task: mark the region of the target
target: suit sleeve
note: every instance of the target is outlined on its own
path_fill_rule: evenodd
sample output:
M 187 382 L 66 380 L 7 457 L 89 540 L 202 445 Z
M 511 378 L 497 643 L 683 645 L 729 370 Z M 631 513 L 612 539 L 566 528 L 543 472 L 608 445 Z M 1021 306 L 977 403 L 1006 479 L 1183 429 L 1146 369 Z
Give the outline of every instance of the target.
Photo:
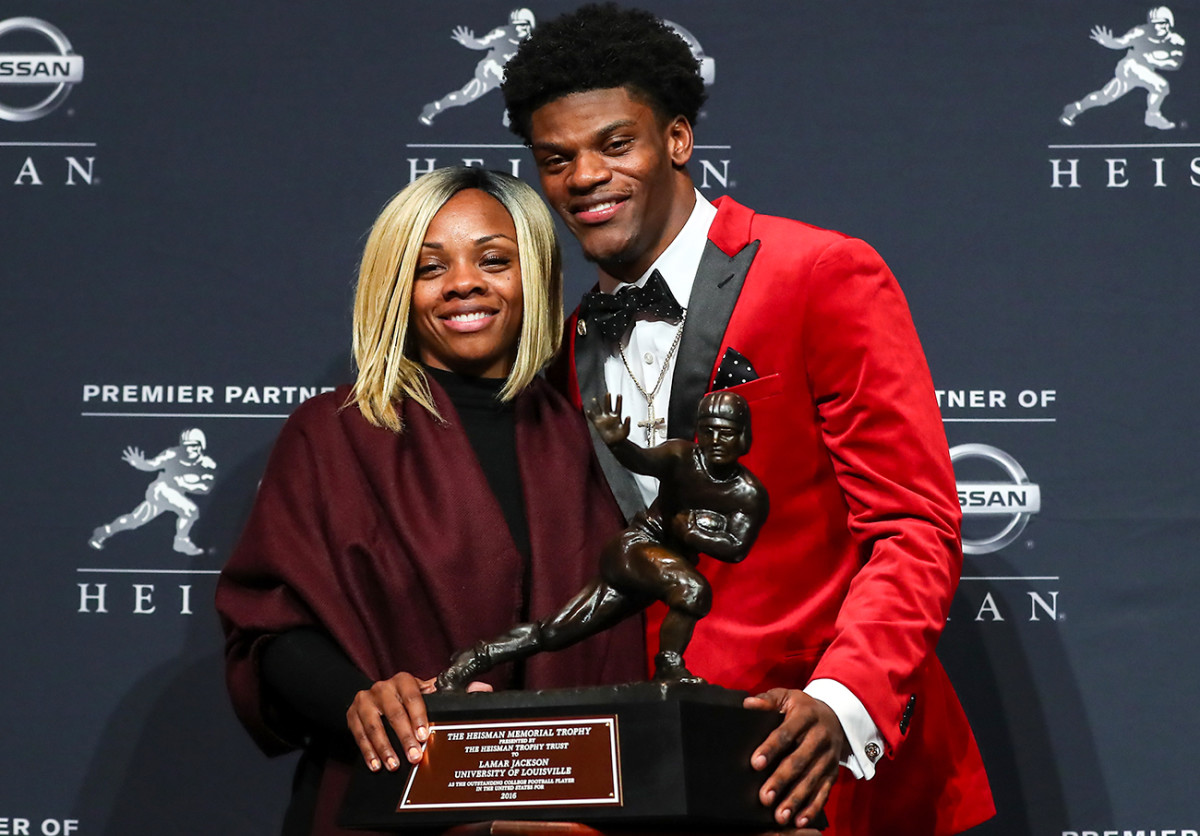
M 844 238 L 825 250 L 814 265 L 804 312 L 804 363 L 820 419 L 822 436 L 848 508 L 848 526 L 862 562 L 838 614 L 833 640 L 812 676 L 840 681 L 860 699 L 893 751 L 903 737 L 905 709 L 917 695 L 919 675 L 942 630 L 961 570 L 960 512 L 945 434 L 927 365 L 905 299 L 888 267 L 874 250 L 862 241 Z

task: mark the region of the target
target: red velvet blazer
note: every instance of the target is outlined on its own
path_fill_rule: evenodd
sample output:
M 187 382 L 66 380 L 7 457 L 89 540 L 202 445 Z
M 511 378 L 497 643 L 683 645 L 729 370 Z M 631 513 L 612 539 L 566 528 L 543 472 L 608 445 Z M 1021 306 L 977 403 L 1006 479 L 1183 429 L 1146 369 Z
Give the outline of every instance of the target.
M 748 358 L 758 378 L 732 388 L 750 401 L 754 444 L 743 461 L 767 487 L 773 511 L 748 558 L 736 566 L 705 558 L 700 566 L 715 590 L 712 613 L 700 621 L 686 655 L 691 670 L 715 683 L 756 693 L 775 686 L 801 688 L 813 678 L 835 678 L 859 697 L 886 739 L 887 755 L 871 781 L 857 781 L 843 771 L 827 807 L 833 835 L 958 833 L 995 813 L 975 738 L 934 651 L 961 569 L 960 512 L 947 443 L 926 361 L 903 296 L 888 267 L 871 247 L 859 240 L 787 219 L 765 216 L 722 197 L 694 286 L 673 380 L 668 425 L 671 436 L 692 438 L 696 403 L 710 388 L 727 347 Z M 603 345 L 597 329 L 578 328 L 575 316 L 568 322 L 569 354 L 562 367 L 568 391 L 579 404 L 603 393 Z M 598 451 L 611 484 L 627 515 L 640 501 L 631 480 L 604 449 Z M 660 617 L 647 621 L 649 652 L 654 654 Z

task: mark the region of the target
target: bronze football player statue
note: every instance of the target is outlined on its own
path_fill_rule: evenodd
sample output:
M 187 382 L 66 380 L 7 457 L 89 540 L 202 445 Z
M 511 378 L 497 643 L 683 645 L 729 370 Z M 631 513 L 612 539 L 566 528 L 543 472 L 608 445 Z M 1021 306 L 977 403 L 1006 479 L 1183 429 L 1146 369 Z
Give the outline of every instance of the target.
M 567 647 L 611 626 L 660 600 L 670 608 L 661 625 L 654 681 L 670 683 L 703 683 L 685 667 L 683 656 L 697 621 L 710 611 L 712 592 L 709 584 L 697 568 L 700 553 L 734 564 L 746 557 L 768 515 L 768 497 L 760 481 L 737 461 L 751 446 L 749 404 L 738 394 L 722 390 L 707 394 L 699 403 L 696 425 L 697 442 L 673 439 L 647 449 L 629 442 L 630 419 L 621 417 L 622 400 L 618 395 L 614 409 L 609 396 L 587 408 L 588 418 L 620 463 L 630 470 L 660 479 L 660 491 L 650 507 L 634 516 L 628 527 L 605 544 L 600 555 L 599 575 L 557 613 L 535 623 L 519 624 L 503 635 L 455 655 L 449 668 L 437 677 L 438 691 L 461 691 L 469 681 L 500 664 Z

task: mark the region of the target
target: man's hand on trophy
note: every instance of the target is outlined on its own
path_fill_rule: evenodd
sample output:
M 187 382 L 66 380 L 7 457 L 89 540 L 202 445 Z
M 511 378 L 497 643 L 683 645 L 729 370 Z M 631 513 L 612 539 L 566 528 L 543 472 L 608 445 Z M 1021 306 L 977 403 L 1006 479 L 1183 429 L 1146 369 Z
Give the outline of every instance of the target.
M 758 771 L 773 770 L 759 791 L 760 800 L 765 806 L 775 806 L 775 819 L 779 824 L 803 827 L 816 820 L 825 804 L 848 746 L 845 735 L 837 716 L 829 706 L 799 690 L 776 688 L 744 701 L 745 708 L 778 711 L 785 718 L 751 756 L 751 767 Z
M 622 404 L 622 395 L 616 395 L 615 409 L 612 403 L 612 396 L 606 393 L 602 405 L 600 399 L 595 399 L 585 411 L 587 416 L 606 445 L 610 446 L 620 443 L 628 438 L 630 431 L 630 418 L 626 417 L 622 420 L 621 414 Z
M 419 679 L 406 672 L 400 672 L 389 679 L 378 681 L 369 689 L 358 692 L 347 713 L 348 727 L 369 768 L 375 772 L 384 766 L 389 772 L 399 769 L 400 763 L 383 723 L 384 717 L 398 739 L 408 761 L 415 764 L 421 761 L 424 742 L 428 739 L 430 731 L 423 695 L 436 691 L 434 679 Z M 466 688 L 467 692 L 493 690 L 490 685 L 480 682 L 472 682 Z

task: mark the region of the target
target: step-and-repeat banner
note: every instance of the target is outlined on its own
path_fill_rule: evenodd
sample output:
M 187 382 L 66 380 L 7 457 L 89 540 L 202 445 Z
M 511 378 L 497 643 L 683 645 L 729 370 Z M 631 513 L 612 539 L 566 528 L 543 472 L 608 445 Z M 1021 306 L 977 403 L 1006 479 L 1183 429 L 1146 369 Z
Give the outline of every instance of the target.
M 506 129 L 496 74 L 527 29 L 576 4 L 548 0 L 418 3 L 399 0 L 75 3 L 0 1 L 0 340 L 3 344 L 0 479 L 0 834 L 268 834 L 276 830 L 293 763 L 263 759 L 235 722 L 224 694 L 220 629 L 212 608 L 215 575 L 232 549 L 280 421 L 303 399 L 349 379 L 349 316 L 358 255 L 375 214 L 392 192 L 435 166 L 466 162 L 533 177 L 531 158 Z M 709 90 L 691 170 L 700 191 L 866 238 L 887 258 L 906 290 L 934 372 L 965 513 L 963 580 L 940 649 L 977 732 L 1001 811 L 981 834 L 1194 836 L 1200 829 L 1195 599 L 1200 587 L 1200 445 L 1195 427 L 1200 408 L 1200 57 L 1200 1 L 1090 3 L 821 0 L 646 2 L 675 24 L 702 59 Z M 592 279 L 568 238 L 570 305 Z

